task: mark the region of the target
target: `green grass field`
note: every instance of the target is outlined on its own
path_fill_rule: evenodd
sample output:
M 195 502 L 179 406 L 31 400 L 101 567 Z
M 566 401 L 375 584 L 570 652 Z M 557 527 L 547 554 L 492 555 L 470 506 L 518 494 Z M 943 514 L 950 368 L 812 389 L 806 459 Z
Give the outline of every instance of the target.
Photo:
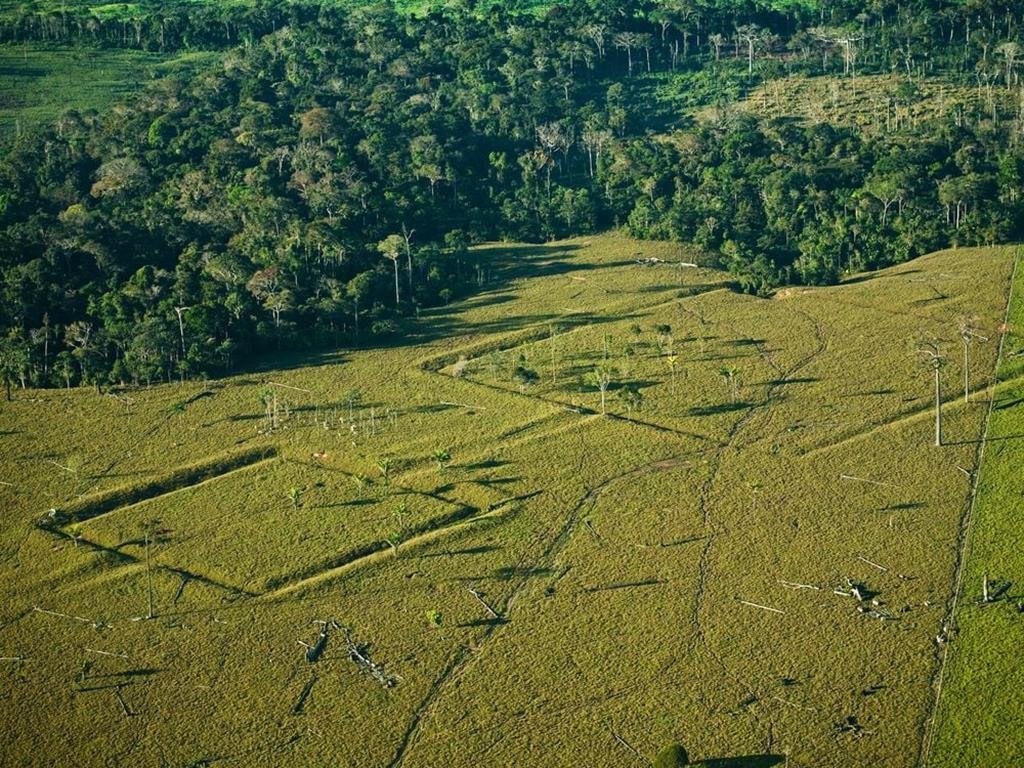
M 1024 437 L 1024 385 L 1021 380 L 1024 375 L 1024 271 L 1018 267 L 996 391 L 987 432 L 982 469 L 968 535 L 968 549 L 952 628 L 954 641 L 948 647 L 930 758 L 930 766 L 980 766 L 1013 764 L 1024 751 L 1024 735 L 1016 725 L 1015 714 L 1021 689 L 1016 679 L 1024 633 L 1020 585 L 1024 580 L 1024 550 L 1018 516 L 1021 508 L 1020 440 Z M 989 580 L 991 603 L 983 602 L 985 577 Z
M 0 408 L 1 530 L 0 666 L 6 764 L 467 766 L 474 765 L 639 765 L 675 739 L 708 766 L 915 766 L 934 703 L 933 682 L 941 657 L 935 642 L 952 599 L 961 523 L 983 426 L 1014 254 L 1011 248 L 948 250 L 830 288 L 787 290 L 770 300 L 737 295 L 715 269 L 678 266 L 695 258 L 685 247 L 608 235 L 543 245 L 484 247 L 502 285 L 426 316 L 412 342 L 391 348 L 342 351 L 212 383 L 161 386 L 104 397 L 91 390 L 19 392 Z M 931 384 L 915 343 L 937 339 L 949 358 L 943 373 L 945 446 L 931 447 Z M 298 641 L 314 644 L 320 621 L 337 621 L 396 684 L 386 688 L 356 661 L 336 628 L 313 664 Z M 973 351 L 971 403 L 963 404 L 957 325 L 971 313 L 994 339 Z M 955 669 L 977 615 L 1012 622 L 1009 601 L 976 609 L 962 600 L 962 643 L 947 672 L 944 706 L 955 682 L 974 684 Z M 997 579 L 1014 579 L 1011 561 L 995 569 L 976 526 L 971 556 Z M 613 368 L 604 415 L 590 372 Z M 279 394 L 280 421 L 271 425 L 260 393 L 270 386 Z M 618 396 L 628 384 L 644 395 L 639 409 Z M 865 601 L 843 594 L 848 579 L 860 585 Z M 150 574 L 156 618 L 145 620 Z M 154 531 L 148 570 L 142 529 Z M 637 255 L 664 260 L 654 267 L 636 264 Z
M 138 92 L 141 84 L 155 77 L 188 70 L 207 61 L 216 54 L 192 53 L 171 57 L 137 51 L 53 47 L 33 44 L 0 46 L 0 134 L 5 135 L 51 123 L 66 110 L 102 111 Z

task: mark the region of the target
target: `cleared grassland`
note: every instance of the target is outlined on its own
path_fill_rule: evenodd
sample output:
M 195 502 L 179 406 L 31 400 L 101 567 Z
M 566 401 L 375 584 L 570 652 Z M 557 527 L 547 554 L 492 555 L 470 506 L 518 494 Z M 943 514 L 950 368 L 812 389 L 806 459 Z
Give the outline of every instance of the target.
M 1024 733 L 1019 726 L 1021 681 L 1019 652 L 1024 642 L 1024 621 L 1020 586 L 1024 580 L 1024 544 L 1020 522 L 1022 492 L 1020 448 L 1024 433 L 1024 336 L 1024 270 L 1018 264 L 1013 297 L 988 429 L 957 609 L 952 623 L 954 643 L 949 644 L 929 766 L 981 766 L 1014 764 L 1024 752 Z M 991 603 L 983 602 L 983 582 L 989 578 Z
M 214 383 L 164 386 L 127 393 L 130 403 L 86 391 L 23 392 L 0 412 L 2 484 L 0 655 L 11 658 L 1 669 L 5 760 L 14 765 L 207 763 L 396 766 L 641 764 L 623 741 L 648 757 L 674 738 L 707 761 L 756 757 L 756 764 L 913 766 L 933 704 L 938 633 L 949 605 L 969 478 L 987 408 L 984 396 L 962 403 L 957 320 L 969 312 L 990 330 L 1003 321 L 1012 249 L 951 250 L 831 288 L 789 292 L 772 301 L 733 294 L 715 270 L 677 266 L 694 258 L 685 248 L 610 235 L 540 246 L 488 246 L 494 289 L 425 318 L 415 341 L 395 348 L 347 351 Z M 940 339 L 950 358 L 944 376 L 946 446 L 930 447 L 930 381 L 914 346 L 923 337 Z M 335 628 L 315 664 L 296 641 L 315 642 L 314 620 L 337 620 L 398 683 L 389 689 L 360 671 Z M 243 450 L 267 458 L 165 489 L 175 469 Z M 60 512 L 135 486 L 161 491 L 73 525 Z M 148 572 L 139 529 L 147 523 L 160 531 L 151 553 L 156 618 L 146 621 Z M 995 343 L 975 347 L 971 386 L 982 391 L 995 369 Z M 615 369 L 605 417 L 587 375 L 599 363 Z M 275 430 L 267 422 L 259 393 L 270 384 L 289 409 Z M 879 604 L 833 593 L 848 578 L 863 585 Z M 642 408 L 628 408 L 616 393 L 629 383 L 644 393 Z M 512 379 L 516 365 L 537 372 L 532 384 Z M 637 254 L 670 262 L 641 267 Z M 387 484 L 377 463 L 391 456 Z M 732 390 L 720 369 L 734 368 Z
M 1004 88 L 984 89 L 954 84 L 940 78 L 921 78 L 908 92 L 905 78 L 895 75 L 821 76 L 792 75 L 771 80 L 754 88 L 735 104 L 736 109 L 769 118 L 798 117 L 810 122 L 852 126 L 870 132 L 888 132 L 952 114 L 980 117 L 991 114 L 993 108 L 1003 113 L 1012 113 L 1016 106 L 1015 94 Z M 697 119 L 711 119 L 715 114 L 714 110 L 706 108 L 695 112 Z
M 48 46 L 41 44 L 0 45 L 0 135 L 9 135 L 18 131 L 52 123 L 66 110 L 100 112 L 138 92 L 142 84 L 156 77 L 185 72 L 217 55 L 197 52 L 172 56 L 129 50 L 112 50 Z

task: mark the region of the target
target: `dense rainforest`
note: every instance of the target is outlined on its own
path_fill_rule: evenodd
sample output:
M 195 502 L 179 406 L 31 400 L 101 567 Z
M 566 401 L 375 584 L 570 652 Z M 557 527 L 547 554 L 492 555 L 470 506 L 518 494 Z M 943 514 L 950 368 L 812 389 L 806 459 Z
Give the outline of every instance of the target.
M 0 22 L 0 40 L 221 52 L 215 62 L 190 78 L 154 80 L 128 103 L 101 114 L 68 112 L 52 125 L 6 139 L 0 159 L 0 272 L 2 279 L 0 371 L 8 381 L 47 386 L 123 383 L 217 374 L 255 353 L 368 342 L 402 332 L 405 318 L 491 283 L 488 267 L 469 246 L 490 239 L 540 241 L 620 226 L 636 237 L 690 241 L 733 274 L 740 289 L 763 294 L 785 283 L 829 284 L 850 272 L 890 265 L 944 246 L 1016 241 L 1024 228 L 1024 104 L 1021 2 L 736 3 L 695 1 L 606 3 L 579 0 L 542 9 L 452 3 L 418 16 L 381 5 L 353 8 L 303 2 L 140 6 L 135 18 L 103 21 L 84 10 L 9 13 Z M 733 105 L 749 88 L 793 74 L 839 78 L 892 74 L 898 84 L 884 99 L 893 109 L 921 98 L 921 83 L 939 78 L 967 92 L 925 120 L 892 121 L 887 107 L 868 127 L 752 114 Z

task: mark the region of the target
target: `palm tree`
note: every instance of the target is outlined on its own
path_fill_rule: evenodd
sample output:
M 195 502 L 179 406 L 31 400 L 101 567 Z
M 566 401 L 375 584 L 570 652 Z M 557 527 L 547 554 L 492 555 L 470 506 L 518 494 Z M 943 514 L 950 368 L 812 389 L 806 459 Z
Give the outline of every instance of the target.
M 729 366 L 725 366 L 720 368 L 718 372 L 725 384 L 730 397 L 730 403 L 735 404 L 738 393 L 738 380 L 739 371 L 735 367 Z
M 393 466 L 393 458 L 385 456 L 378 459 L 376 463 L 377 468 L 381 474 L 384 485 L 388 485 L 390 480 L 390 472 Z
M 587 374 L 587 383 L 599 389 L 600 393 L 600 405 L 602 415 L 606 415 L 606 393 L 614 377 L 615 373 L 614 369 L 603 363 L 594 367 L 591 372 Z
M 451 460 L 451 455 L 449 449 L 439 448 L 434 450 L 432 455 L 437 464 L 439 470 L 443 469 Z
M 970 346 L 976 340 L 983 341 L 988 341 L 988 338 L 982 335 L 976 325 L 976 318 L 967 316 L 962 320 L 959 330 L 963 345 L 963 364 L 964 400 L 966 404 L 969 400 L 970 388 L 970 380 L 969 376 L 970 366 Z

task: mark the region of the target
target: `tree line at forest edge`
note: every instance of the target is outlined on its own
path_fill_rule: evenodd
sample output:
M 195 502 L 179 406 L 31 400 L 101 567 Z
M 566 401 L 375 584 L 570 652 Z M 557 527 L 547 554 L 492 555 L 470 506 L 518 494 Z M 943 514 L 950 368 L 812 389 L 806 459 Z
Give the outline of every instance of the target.
M 213 9 L 193 5 L 176 16 L 177 44 L 225 48 L 217 62 L 187 78 L 155 80 L 127 104 L 100 114 L 66 113 L 51 126 L 9 138 L 0 161 L 1 371 L 8 383 L 44 385 L 140 383 L 226 371 L 244 354 L 374 340 L 403 330 L 402 318 L 469 293 L 495 279 L 472 243 L 495 239 L 539 241 L 620 226 L 637 237 L 693 242 L 734 275 L 741 289 L 762 294 L 783 283 L 829 284 L 848 272 L 883 267 L 947 245 L 1003 242 L 1021 238 L 1024 116 L 1020 39 L 1024 4 L 982 2 L 839 5 L 828 12 L 793 3 L 782 9 L 735 3 L 574 3 L 531 14 L 454 4 L 417 18 L 380 5 L 350 11 L 323 4 L 215 8 L 226 22 L 209 42 L 202 31 Z M 755 117 L 727 108 L 738 90 L 793 72 L 851 78 L 870 72 L 899 74 L 893 104 L 913 104 L 927 75 L 972 87 L 970 104 L 948 103 L 946 113 L 897 128 L 881 122 L 871 130 Z M 154 10 L 122 43 L 160 50 L 169 39 Z M 6 40 L 44 35 L 23 17 L 0 26 Z M 710 118 L 697 124 L 681 115 L 680 104 L 713 106 Z

